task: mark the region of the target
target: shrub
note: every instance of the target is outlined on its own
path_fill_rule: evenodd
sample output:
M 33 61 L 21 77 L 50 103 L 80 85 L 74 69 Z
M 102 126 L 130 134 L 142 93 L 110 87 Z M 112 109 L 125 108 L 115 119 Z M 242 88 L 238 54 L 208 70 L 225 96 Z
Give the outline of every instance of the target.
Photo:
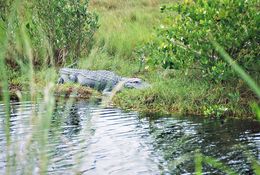
M 25 33 L 30 39 L 33 50 L 33 55 L 34 63 L 40 66 L 44 63 L 46 63 L 46 51 L 48 56 L 48 64 L 51 60 L 50 57 L 54 56 L 56 64 L 63 64 L 66 60 L 67 56 L 74 59 L 80 57 L 82 53 L 88 53 L 92 45 L 93 40 L 93 36 L 98 27 L 98 18 L 96 14 L 89 12 L 88 7 L 88 0 L 59 0 L 61 1 L 51 0 L 23 1 L 21 2 L 13 0 L 1 0 L 0 10 L 4 10 L 0 14 L 0 27 L 6 31 L 11 29 L 9 43 L 10 54 L 6 56 L 9 58 L 18 58 L 23 57 L 23 45 L 19 42 L 21 41 L 20 37 L 23 37 Z M 11 12 L 14 14 L 11 23 L 8 24 L 8 17 L 12 16 Z M 16 51 L 18 55 L 13 54 Z
M 161 11 L 166 15 L 164 22 L 157 30 L 157 34 L 154 40 L 147 44 L 146 48 L 148 55 L 148 63 L 155 65 L 158 64 L 165 68 L 180 69 L 197 69 L 202 70 L 203 76 L 216 81 L 222 81 L 234 77 L 234 72 L 226 62 L 222 60 L 211 44 L 208 36 L 212 34 L 216 39 L 241 66 L 246 70 L 250 72 L 257 71 L 260 65 L 259 59 L 260 47 L 259 43 L 260 39 L 258 24 L 259 24 L 259 5 L 256 0 L 247 1 L 241 0 L 185 0 L 184 2 L 172 5 L 161 7 Z
M 96 14 L 89 12 L 88 7 L 88 0 L 62 0 L 58 1 L 54 0 L 38 0 L 35 4 L 34 8 L 40 20 L 44 30 L 53 46 L 53 50 L 55 55 L 60 56 L 62 51 L 64 57 L 64 53 L 68 52 L 72 57 L 77 58 L 81 56 L 82 51 L 89 52 L 92 44 L 93 36 L 98 27 L 98 18 Z

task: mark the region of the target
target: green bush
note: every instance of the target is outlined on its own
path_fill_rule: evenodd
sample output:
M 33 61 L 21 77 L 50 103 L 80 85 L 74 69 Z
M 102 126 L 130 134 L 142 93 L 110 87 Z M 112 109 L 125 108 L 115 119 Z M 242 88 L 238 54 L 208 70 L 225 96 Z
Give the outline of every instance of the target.
M 23 43 L 20 43 L 25 33 L 30 39 L 33 50 L 33 61 L 35 65 L 40 66 L 44 63 L 53 61 L 51 58 L 54 56 L 54 63 L 60 65 L 64 63 L 69 59 L 66 58 L 71 58 L 75 59 L 80 57 L 83 53 L 86 54 L 90 51 L 93 41 L 93 36 L 98 27 L 98 18 L 96 14 L 92 13 L 88 10 L 88 0 L 62 0 L 58 1 L 54 0 L 37 0 L 30 1 L 26 0 L 21 2 L 16 0 L 1 0 L 0 11 L 1 9 L 0 18 L 0 26 L 3 31 L 11 30 L 8 48 L 9 52 L 6 57 L 11 58 L 13 62 L 15 59 L 19 59 L 24 57 Z M 8 19 L 12 15 L 10 12 L 14 13 L 11 23 L 8 24 Z
M 68 53 L 72 56 L 76 58 L 80 57 L 82 52 L 89 52 L 90 49 L 93 42 L 93 36 L 98 27 L 98 18 L 96 14 L 89 12 L 88 7 L 89 0 L 58 0 L 60 1 L 52 0 L 40 0 L 35 2 L 34 8 L 40 20 L 44 30 L 53 46 L 53 51 L 56 56 L 60 54 L 64 51 Z
M 234 76 L 234 72 L 226 62 L 222 60 L 211 44 L 208 36 L 212 34 L 215 38 L 242 67 L 249 72 L 258 72 L 260 64 L 259 57 L 260 50 L 259 39 L 259 0 L 253 0 L 248 1 L 240 0 L 187 0 L 177 4 L 161 7 L 161 11 L 166 15 L 164 22 L 157 30 L 157 35 L 150 43 L 146 45 L 146 50 L 148 62 L 153 65 L 159 64 L 165 68 L 180 69 L 196 69 L 201 70 L 203 76 L 216 81 L 221 81 L 229 79 Z

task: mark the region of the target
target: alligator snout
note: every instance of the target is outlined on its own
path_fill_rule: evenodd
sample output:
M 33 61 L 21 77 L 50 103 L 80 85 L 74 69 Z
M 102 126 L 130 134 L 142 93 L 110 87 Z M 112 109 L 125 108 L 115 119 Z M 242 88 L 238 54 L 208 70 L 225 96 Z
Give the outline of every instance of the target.
M 137 78 L 128 78 L 124 85 L 125 88 L 131 88 L 140 89 L 144 89 L 150 87 L 150 84 L 145 82 L 141 79 Z

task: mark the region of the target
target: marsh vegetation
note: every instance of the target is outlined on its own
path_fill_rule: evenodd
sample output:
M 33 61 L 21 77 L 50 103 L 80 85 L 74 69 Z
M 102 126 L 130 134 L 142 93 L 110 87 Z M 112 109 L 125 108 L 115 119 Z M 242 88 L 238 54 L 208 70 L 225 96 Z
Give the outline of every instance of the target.
M 136 116 L 131 122 L 141 122 L 142 131 L 152 133 L 142 136 L 156 139 L 139 140 L 134 136 L 129 140 L 138 144 L 142 142 L 152 146 L 152 153 L 162 157 L 153 159 L 159 164 L 148 163 L 143 166 L 152 165 L 146 172 L 174 173 L 195 172 L 202 175 L 202 171 L 234 173 L 259 173 L 259 147 L 258 143 L 259 125 L 249 120 L 260 116 L 259 101 L 260 64 L 259 57 L 260 49 L 259 40 L 259 0 L 244 1 L 240 0 L 228 1 L 187 0 L 183 1 L 161 0 L 60 0 L 42 0 L 36 1 L 0 0 L 0 83 L 1 95 L 0 116 L 2 120 L 0 134 L 0 143 L 4 148 L 0 161 L 1 172 L 8 174 L 15 172 L 28 174 L 33 172 L 43 174 L 61 172 L 58 166 L 52 171 L 49 165 L 58 161 L 59 150 L 52 152 L 51 141 L 63 142 L 76 158 L 68 156 L 70 160 L 68 164 L 63 162 L 60 168 L 69 167 L 72 173 L 82 173 L 89 169 L 80 170 L 79 166 L 83 156 L 76 152 L 87 147 L 88 140 L 77 139 L 79 133 L 85 131 L 90 139 L 94 134 L 95 125 L 102 127 L 96 120 L 106 120 L 106 113 L 111 117 L 115 113 L 124 121 L 133 114 L 110 109 L 95 106 L 100 94 L 92 89 L 70 84 L 60 86 L 56 85 L 58 76 L 57 72 L 62 67 L 70 67 L 95 70 L 106 69 L 126 77 L 139 77 L 152 84 L 151 88 L 143 90 L 125 90 L 117 94 L 113 100 L 114 105 L 127 110 L 141 112 L 147 117 L 144 121 Z M 205 120 L 198 117 L 199 122 L 187 119 L 154 118 L 146 113 L 205 116 Z M 79 103 L 76 98 L 63 99 L 65 97 L 84 97 L 95 101 L 94 107 L 90 104 L 79 108 L 84 114 L 79 116 L 76 110 Z M 216 132 L 219 137 L 213 138 L 213 153 L 206 142 L 202 147 L 193 140 L 210 140 L 209 135 Z M 237 128 L 231 124 L 236 122 L 239 127 L 245 121 L 249 129 L 243 129 L 229 137 L 227 129 Z M 222 144 L 233 146 L 229 157 L 225 159 L 217 154 L 227 154 L 216 148 Z M 206 125 L 211 122 L 212 117 L 214 122 L 210 124 L 214 129 L 202 137 L 200 130 L 208 129 Z M 243 152 L 243 162 L 233 163 L 232 157 Z M 70 141 L 83 144 L 73 151 Z M 20 134 L 24 138 L 20 149 L 17 145 Z M 129 126 L 132 132 L 141 123 Z M 92 111 L 85 113 L 86 108 L 97 110 L 98 114 Z M 246 120 L 232 120 L 228 118 L 246 118 Z M 188 145 L 191 150 L 181 150 Z M 225 138 L 220 137 L 222 128 Z M 59 136 L 64 134 L 65 138 L 59 140 Z M 183 168 L 183 162 L 188 162 L 187 166 Z M 176 145 L 168 142 L 177 140 Z M 231 139 L 232 143 L 223 141 Z M 56 143 L 57 149 L 62 145 Z M 147 130 L 147 122 L 151 130 Z M 63 127 L 73 128 L 63 130 Z M 183 135 L 178 136 L 179 130 Z M 88 118 L 89 114 L 95 117 Z M 12 99 L 18 100 L 17 104 Z M 245 145 L 250 144 L 249 149 Z M 57 98 L 57 94 L 62 98 Z

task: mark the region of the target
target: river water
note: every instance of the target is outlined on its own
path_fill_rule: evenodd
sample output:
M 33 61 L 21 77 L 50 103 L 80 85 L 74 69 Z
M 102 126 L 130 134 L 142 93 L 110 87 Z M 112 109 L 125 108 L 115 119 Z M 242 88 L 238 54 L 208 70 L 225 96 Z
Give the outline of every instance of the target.
M 104 108 L 98 103 L 83 101 L 78 101 L 69 106 L 64 103 L 58 103 L 53 114 L 46 147 L 42 148 L 42 142 L 37 137 L 37 135 L 32 135 L 32 131 L 36 132 L 41 130 L 33 127 L 36 125 L 32 117 L 33 109 L 39 108 L 30 102 L 12 102 L 11 109 L 10 138 L 11 142 L 9 150 L 10 160 L 7 164 L 7 141 L 5 131 L 5 120 L 4 105 L 0 105 L 0 144 L 1 148 L 0 157 L 0 174 L 5 174 L 9 166 L 11 174 L 38 174 L 40 165 L 40 153 L 43 148 L 44 154 L 48 156 L 48 170 L 47 174 L 80 174 L 99 175 L 113 174 L 117 175 L 174 174 L 193 174 L 194 170 L 194 152 L 199 149 L 203 155 L 210 156 L 217 160 L 222 162 L 233 170 L 241 174 L 253 174 L 249 157 L 250 153 L 256 160 L 260 160 L 260 123 L 248 120 L 227 120 L 207 119 L 196 116 L 166 116 L 147 115 L 141 116 L 136 112 L 125 112 L 117 108 Z M 219 168 L 214 168 L 214 165 L 203 163 L 203 170 L 204 174 L 226 174 Z

